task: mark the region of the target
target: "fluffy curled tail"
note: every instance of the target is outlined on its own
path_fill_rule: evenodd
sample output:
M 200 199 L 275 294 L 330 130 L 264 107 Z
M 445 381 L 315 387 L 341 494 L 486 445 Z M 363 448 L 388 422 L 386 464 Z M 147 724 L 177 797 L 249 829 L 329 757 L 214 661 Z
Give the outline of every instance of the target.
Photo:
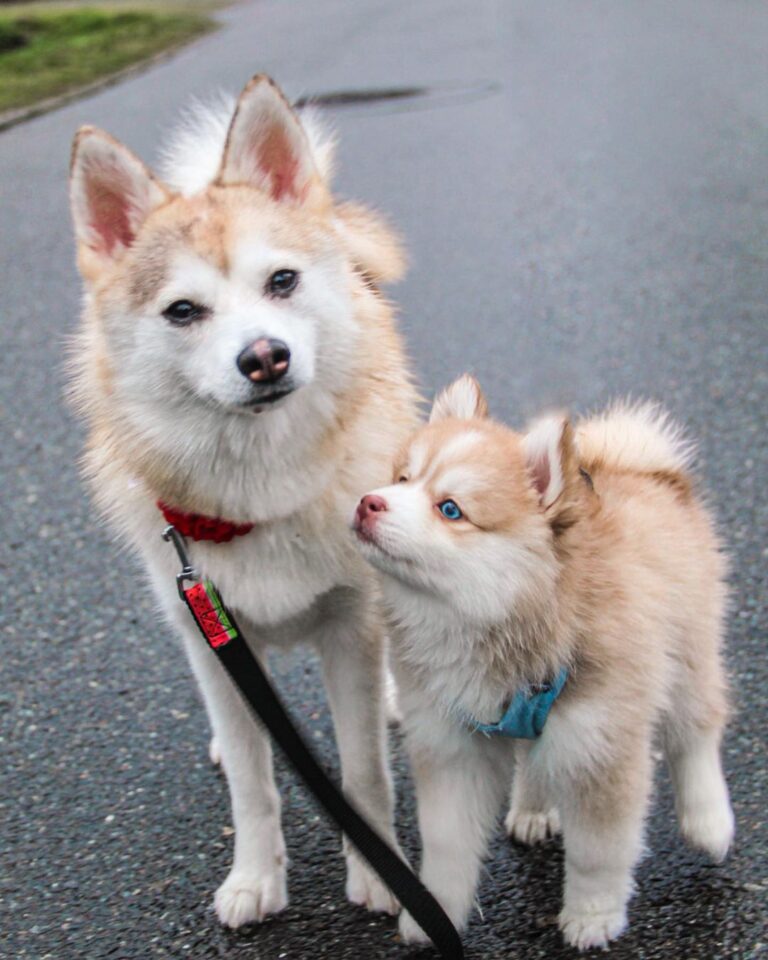
M 576 439 L 580 460 L 585 469 L 590 472 L 601 468 L 666 477 L 674 482 L 687 478 L 696 450 L 682 429 L 660 406 L 651 402 L 631 403 L 619 402 L 602 414 L 582 420 L 577 426 Z

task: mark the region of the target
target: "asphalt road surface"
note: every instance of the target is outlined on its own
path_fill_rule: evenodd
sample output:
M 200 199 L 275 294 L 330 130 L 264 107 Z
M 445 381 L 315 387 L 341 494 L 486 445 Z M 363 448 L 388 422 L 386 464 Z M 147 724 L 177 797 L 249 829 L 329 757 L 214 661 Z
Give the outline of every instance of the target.
M 497 414 L 517 424 L 543 406 L 564 405 L 581 410 L 626 393 L 659 398 L 699 436 L 703 472 L 732 554 L 733 598 L 728 653 L 736 706 L 724 753 L 738 821 L 736 850 L 722 867 L 686 850 L 676 832 L 667 778 L 663 770 L 631 913 L 631 930 L 610 952 L 618 958 L 751 958 L 766 955 L 766 583 L 766 391 L 768 348 L 768 7 L 757 0 L 467 2 L 463 0 L 271 1 L 239 5 L 220 14 L 225 28 L 141 76 L 0 135 L 0 233 L 2 344 L 3 591 L 0 954 L 5 958 L 142 958 L 426 958 L 396 942 L 394 921 L 373 918 L 345 903 L 337 838 L 284 766 L 280 770 L 291 871 L 291 908 L 261 927 L 233 934 L 217 926 L 209 903 L 227 869 L 232 841 L 225 783 L 206 760 L 206 722 L 181 653 L 161 623 L 131 559 L 119 556 L 87 503 L 75 467 L 83 433 L 61 401 L 63 345 L 76 320 L 79 296 L 65 195 L 70 136 L 83 121 L 103 126 L 151 161 L 183 103 L 220 86 L 235 91 L 256 71 L 271 72 L 293 96 L 412 87 L 422 95 L 334 107 L 330 113 L 341 137 L 339 191 L 387 210 L 407 238 L 413 269 L 395 295 L 423 387 L 429 392 L 466 368 L 479 374 Z M 554 922 L 560 895 L 562 852 L 557 842 L 531 852 L 514 848 L 498 832 L 466 942 L 470 958 L 567 958 Z M 277 682 L 329 765 L 337 769 L 328 716 L 309 654 L 277 659 Z M 416 850 L 410 785 L 396 742 L 401 834 L 411 855 Z

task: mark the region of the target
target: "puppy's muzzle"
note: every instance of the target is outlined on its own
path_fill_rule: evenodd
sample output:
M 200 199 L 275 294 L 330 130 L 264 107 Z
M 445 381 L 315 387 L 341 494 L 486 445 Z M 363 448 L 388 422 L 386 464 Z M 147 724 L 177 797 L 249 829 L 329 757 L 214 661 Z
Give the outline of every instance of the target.
M 361 500 L 356 511 L 354 523 L 355 530 L 365 539 L 372 539 L 375 527 L 380 515 L 388 510 L 387 502 L 383 497 L 373 494 L 367 494 Z
M 260 338 L 242 350 L 236 359 L 237 366 L 242 375 L 252 382 L 258 384 L 273 384 L 285 376 L 289 368 L 291 355 L 288 346 L 282 340 Z

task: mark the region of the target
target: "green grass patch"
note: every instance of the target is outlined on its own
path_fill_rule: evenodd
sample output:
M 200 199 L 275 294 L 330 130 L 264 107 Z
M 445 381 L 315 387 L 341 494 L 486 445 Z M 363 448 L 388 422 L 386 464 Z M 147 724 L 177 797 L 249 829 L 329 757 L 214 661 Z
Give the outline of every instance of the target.
M 93 8 L 51 12 L 12 14 L 0 12 L 0 111 L 31 105 L 40 100 L 74 90 L 150 57 L 164 49 L 194 38 L 215 27 L 215 22 L 203 14 L 171 8 L 163 12 L 143 9 L 115 10 Z

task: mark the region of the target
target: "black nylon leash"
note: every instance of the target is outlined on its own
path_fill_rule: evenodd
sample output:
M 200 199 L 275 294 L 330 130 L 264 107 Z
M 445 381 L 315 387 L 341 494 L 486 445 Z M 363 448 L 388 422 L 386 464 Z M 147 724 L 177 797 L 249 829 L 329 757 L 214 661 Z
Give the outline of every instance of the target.
M 248 646 L 231 612 L 226 607 L 211 582 L 197 579 L 186 554 L 184 537 L 172 526 L 168 526 L 163 534 L 164 539 L 173 543 L 182 563 L 182 570 L 176 577 L 180 596 L 187 605 L 200 631 L 244 698 L 322 807 L 429 937 L 445 960 L 464 960 L 463 946 L 457 931 L 440 905 L 411 870 L 382 837 L 374 830 L 329 777 L 292 721 L 261 665 Z

